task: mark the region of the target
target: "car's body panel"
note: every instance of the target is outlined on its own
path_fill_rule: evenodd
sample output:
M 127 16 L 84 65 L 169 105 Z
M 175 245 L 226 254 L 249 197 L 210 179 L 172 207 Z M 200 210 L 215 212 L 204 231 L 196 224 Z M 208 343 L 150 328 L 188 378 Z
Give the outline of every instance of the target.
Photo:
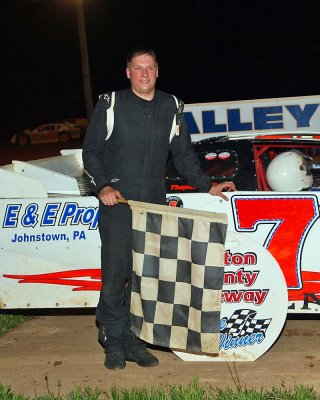
M 229 219 L 228 232 L 243 235 L 257 242 L 273 256 L 286 279 L 289 298 L 288 311 L 296 313 L 315 313 L 319 311 L 320 299 L 320 263 L 318 255 L 319 207 L 319 172 L 316 167 L 320 150 L 319 96 L 306 98 L 284 99 L 273 105 L 272 100 L 256 101 L 224 104 L 224 115 L 235 118 L 228 110 L 250 108 L 255 117 L 255 125 L 262 126 L 261 115 L 268 119 L 265 108 L 268 103 L 268 113 L 273 110 L 286 128 L 285 113 L 298 131 L 287 134 L 267 130 L 269 134 L 240 132 L 223 136 L 210 133 L 193 135 L 194 145 L 204 169 L 212 176 L 213 183 L 233 179 L 239 192 L 228 193 L 229 203 L 217 197 L 199 193 L 179 176 L 169 160 L 167 172 L 168 204 L 172 205 L 227 213 Z M 100 242 L 97 226 L 97 198 L 91 196 L 82 173 L 81 150 L 77 152 L 64 152 L 62 156 L 44 160 L 33 161 L 33 168 L 20 168 L 14 164 L 0 168 L 0 182 L 4 188 L 15 179 L 15 174 L 19 173 L 19 184 L 16 188 L 16 196 L 11 192 L 0 200 L 1 245 L 0 272 L 1 308 L 74 307 L 95 306 L 100 286 Z M 287 149 L 298 149 L 314 157 L 314 185 L 307 192 L 271 192 L 265 175 L 267 163 L 278 153 Z M 25 176 L 26 187 L 34 183 L 32 192 L 20 190 Z M 203 105 L 203 113 L 215 107 L 215 103 Z M 195 122 L 201 106 L 197 104 L 194 110 Z M 222 113 L 222 104 L 218 104 L 215 117 Z M 64 175 L 70 180 L 69 191 L 64 185 L 69 182 Z M 186 106 L 187 112 L 191 112 L 193 106 Z M 309 131 L 319 127 L 315 135 Z M 203 114 L 207 122 L 208 114 Z M 235 120 L 230 124 L 235 128 Z

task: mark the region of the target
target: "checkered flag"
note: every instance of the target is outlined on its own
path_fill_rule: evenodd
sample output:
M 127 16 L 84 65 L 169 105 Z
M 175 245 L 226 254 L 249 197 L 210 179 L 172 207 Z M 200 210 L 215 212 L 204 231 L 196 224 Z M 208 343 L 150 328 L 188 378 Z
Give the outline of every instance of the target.
M 248 318 L 243 327 L 243 328 L 240 333 L 240 336 L 247 335 L 249 335 L 253 333 L 263 333 L 265 334 L 270 324 L 272 319 L 271 318 L 267 319 L 252 319 Z
M 219 353 L 221 295 L 224 271 L 224 246 L 227 228 L 227 216 L 223 214 L 207 212 L 129 201 L 132 212 L 133 242 L 133 276 L 131 300 L 131 311 L 132 331 L 139 337 L 149 343 L 171 348 L 196 352 Z
M 226 333 L 234 337 L 239 336 L 243 336 L 249 334 L 261 332 L 265 333 L 272 319 L 254 319 L 257 313 L 256 311 L 248 309 L 240 309 L 235 311 L 229 319 L 227 324 L 221 333 Z

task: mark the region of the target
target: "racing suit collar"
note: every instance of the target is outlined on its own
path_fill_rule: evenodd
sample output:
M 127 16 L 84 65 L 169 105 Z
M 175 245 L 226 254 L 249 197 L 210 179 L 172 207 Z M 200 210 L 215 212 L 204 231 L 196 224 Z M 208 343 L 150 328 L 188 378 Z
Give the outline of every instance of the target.
M 155 91 L 155 94 L 152 100 L 148 100 L 144 99 L 141 97 L 137 95 L 133 92 L 131 88 L 129 90 L 134 100 L 135 101 L 141 104 L 151 104 L 155 102 L 157 95 L 157 91 Z

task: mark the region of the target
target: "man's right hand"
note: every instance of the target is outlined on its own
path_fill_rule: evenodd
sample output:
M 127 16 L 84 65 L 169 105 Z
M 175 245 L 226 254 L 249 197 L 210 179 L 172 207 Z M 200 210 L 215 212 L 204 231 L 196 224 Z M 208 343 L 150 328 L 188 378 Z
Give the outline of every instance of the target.
M 121 193 L 117 190 L 116 190 L 109 186 L 106 186 L 100 191 L 98 196 L 102 203 L 107 206 L 112 206 L 118 204 L 118 200 L 116 199 L 124 199 L 124 198 Z

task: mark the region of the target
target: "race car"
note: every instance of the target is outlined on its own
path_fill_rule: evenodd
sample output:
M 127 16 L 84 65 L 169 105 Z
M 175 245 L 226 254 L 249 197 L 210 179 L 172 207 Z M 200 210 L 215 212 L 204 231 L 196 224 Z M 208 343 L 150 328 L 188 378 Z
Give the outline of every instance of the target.
M 235 181 L 237 192 L 227 193 L 229 201 L 200 192 L 191 186 L 177 173 L 171 160 L 168 160 L 166 176 L 167 205 L 226 214 L 228 218 L 228 228 L 225 246 L 225 277 L 222 292 L 220 339 L 221 356 L 215 360 L 222 360 L 239 353 L 240 360 L 253 360 L 265 352 L 281 332 L 287 313 L 303 314 L 318 313 L 320 302 L 320 261 L 318 254 L 320 168 L 319 164 L 320 140 L 319 131 L 301 130 L 256 132 L 193 133 L 192 139 L 195 150 L 204 169 L 211 178 L 213 184 L 227 180 Z M 0 168 L 0 183 L 2 188 L 0 202 L 1 241 L 0 274 L 0 308 L 20 308 L 94 307 L 97 303 L 101 283 L 100 260 L 100 242 L 98 230 L 98 201 L 91 191 L 83 171 L 82 156 L 80 150 L 63 150 L 60 156 L 26 162 L 16 161 Z M 184 360 L 199 359 L 193 355 L 177 353 Z M 311 122 L 310 111 L 303 121 Z
M 282 133 L 251 135 L 241 137 L 240 135 L 217 136 L 202 139 L 196 135 L 192 135 L 194 147 L 200 161 L 202 168 L 211 177 L 213 184 L 228 180 L 234 181 L 238 190 L 251 191 L 291 191 L 309 190 L 313 187 L 317 188 L 319 182 L 320 166 L 317 162 L 320 158 L 320 134 L 309 132 L 302 135 Z M 171 159 L 169 159 L 167 165 L 166 187 L 168 193 L 182 192 L 187 193 L 197 192 L 196 188 L 190 186 L 183 177 L 178 174 Z
M 25 146 L 29 144 L 57 142 L 67 143 L 70 139 L 79 139 L 81 135 L 81 128 L 70 123 L 66 122 L 67 123 L 54 123 L 41 125 L 33 130 L 28 129 L 16 134 L 11 137 L 10 144 L 17 144 L 21 146 Z
M 69 124 L 72 126 L 76 127 L 80 129 L 81 134 L 82 138 L 85 134 L 86 130 L 88 126 L 88 119 L 86 118 L 67 118 L 65 119 L 61 122 L 65 124 Z

